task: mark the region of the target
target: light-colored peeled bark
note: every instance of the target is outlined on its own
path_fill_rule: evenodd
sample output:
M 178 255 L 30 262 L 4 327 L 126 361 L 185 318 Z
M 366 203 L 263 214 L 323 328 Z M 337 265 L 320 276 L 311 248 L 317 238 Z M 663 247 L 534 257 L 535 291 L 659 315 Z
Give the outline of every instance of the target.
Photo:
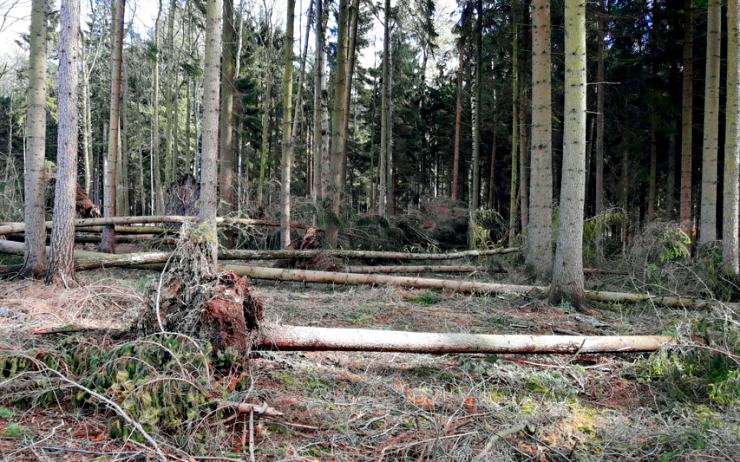
M 287 11 L 283 69 L 282 84 L 283 115 L 282 126 L 282 151 L 281 174 L 281 211 L 280 218 L 281 246 L 286 249 L 291 243 L 290 231 L 291 195 L 291 176 L 293 160 L 293 138 L 291 117 L 292 113 L 292 91 L 293 69 L 293 41 L 295 0 L 287 0 Z
M 78 70 L 80 58 L 80 7 L 79 0 L 64 0 L 61 2 L 58 83 L 58 126 L 57 149 L 57 178 L 55 187 L 49 268 L 47 274 L 47 282 L 60 283 L 66 285 L 76 285 L 73 256 L 74 242 L 75 198 L 77 183 L 78 129 Z
M 47 38 L 46 15 L 46 0 L 33 0 L 32 5 L 30 40 L 28 108 L 27 113 L 25 173 L 24 180 L 25 201 L 24 206 L 24 223 L 29 231 L 26 235 L 26 250 L 22 275 L 37 278 L 43 277 L 47 268 L 45 214 L 45 170 L 46 92 L 46 44 Z
M 261 328 L 256 344 L 257 348 L 284 351 L 357 351 L 436 354 L 465 353 L 500 354 L 533 354 L 620 353 L 654 351 L 675 343 L 674 338 L 666 336 L 568 336 L 546 335 L 500 335 L 445 333 L 430 333 L 364 329 L 311 327 L 284 325 L 268 325 Z
M 552 111 L 551 90 L 551 44 L 550 21 L 550 0 L 532 0 L 532 121 L 529 225 L 526 252 L 526 265 L 540 278 L 548 277 L 552 269 Z
M 716 217 L 718 176 L 717 172 L 718 154 L 718 132 L 721 43 L 721 0 L 709 0 L 708 5 L 707 36 L 705 93 L 704 116 L 704 128 L 702 158 L 702 173 L 699 242 L 703 244 L 716 240 L 717 236 L 717 222 Z
M 738 274 L 738 217 L 739 213 L 738 166 L 740 159 L 740 104 L 738 100 L 740 89 L 740 17 L 739 13 L 740 5 L 740 0 L 728 0 L 727 19 L 728 26 L 726 123 L 724 177 L 723 224 L 723 269 L 730 274 Z
M 223 0 L 223 11 L 224 17 L 222 43 L 223 47 L 223 54 L 221 86 L 220 138 L 219 163 L 219 184 L 220 200 L 219 204 L 222 214 L 228 214 L 236 209 L 234 170 L 235 166 L 235 154 L 233 136 L 234 82 L 236 59 L 235 52 L 236 44 L 235 40 L 233 0 Z
M 459 265 L 393 265 L 389 266 L 346 266 L 342 267 L 343 271 L 351 273 L 366 274 L 410 273 L 464 273 L 485 272 L 486 268 L 481 266 Z
M 206 32 L 206 43 L 204 61 L 204 67 L 205 71 L 203 89 L 203 126 L 201 160 L 201 185 L 199 203 L 198 223 L 202 227 L 200 231 L 206 242 L 210 245 L 211 257 L 215 263 L 218 257 L 217 216 L 217 170 L 219 127 L 219 94 L 222 22 L 222 0 L 207 0 Z
M 680 200 L 679 211 L 681 228 L 688 236 L 692 236 L 693 221 L 692 210 L 692 149 L 693 127 L 693 34 L 694 30 L 693 21 L 693 0 L 684 0 L 684 34 L 683 47 L 682 104 L 681 161 Z
M 111 77 L 108 148 L 104 171 L 104 204 L 103 209 L 104 217 L 112 217 L 116 215 L 118 174 L 117 167 L 119 163 L 120 132 L 122 49 L 125 0 L 114 0 L 112 7 L 111 36 Z M 115 228 L 109 225 L 104 231 L 100 247 L 103 252 L 115 253 Z
M 331 249 L 285 250 L 267 250 L 223 249 L 222 256 L 226 259 L 275 259 L 298 258 L 310 258 L 318 256 L 336 257 L 352 259 L 395 260 L 445 260 L 498 255 L 518 252 L 519 248 L 503 248 L 501 249 L 479 250 L 471 250 L 443 253 L 416 253 L 398 252 Z
M 582 305 L 584 290 L 584 278 L 582 256 L 583 227 L 585 192 L 586 122 L 586 43 L 585 4 L 580 0 L 565 0 L 565 86 L 563 159 L 557 243 L 551 289 L 551 299 L 556 300 L 566 299 L 576 306 Z

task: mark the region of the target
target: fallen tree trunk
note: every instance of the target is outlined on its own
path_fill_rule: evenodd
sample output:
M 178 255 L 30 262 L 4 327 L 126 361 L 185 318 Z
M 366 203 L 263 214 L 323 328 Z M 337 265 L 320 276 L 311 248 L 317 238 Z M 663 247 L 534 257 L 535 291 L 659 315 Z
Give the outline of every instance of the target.
M 133 235 L 146 234 L 155 234 L 153 235 L 162 234 L 177 234 L 178 230 L 174 229 L 154 226 L 115 226 L 116 234 L 129 234 Z M 102 233 L 103 227 L 101 226 L 86 226 L 82 227 L 77 227 L 76 232 L 97 233 Z
M 570 336 L 548 335 L 501 335 L 442 333 L 427 333 L 399 331 L 360 329 L 308 327 L 285 325 L 268 325 L 261 328 L 257 342 L 257 347 L 263 349 L 286 351 L 356 351 L 441 354 L 454 353 L 517 354 L 556 354 L 645 352 L 657 350 L 674 342 L 673 337 L 663 336 Z
M 341 257 L 351 259 L 405 260 L 445 260 L 506 254 L 518 252 L 518 247 L 486 250 L 472 250 L 444 253 L 418 253 L 356 250 L 328 249 L 293 250 L 224 250 L 219 253 L 219 257 L 224 259 L 255 260 L 301 258 L 311 258 L 321 255 L 329 257 Z
M 485 272 L 487 268 L 480 266 L 458 265 L 405 265 L 407 266 L 400 265 L 398 266 L 346 266 L 342 268 L 342 271 L 350 273 L 366 274 L 399 273 L 464 273 Z
M 302 270 L 295 270 L 237 265 L 225 265 L 224 270 L 257 279 L 291 281 L 349 285 L 387 285 L 412 288 L 433 289 L 444 289 L 462 293 L 524 295 L 533 292 L 547 292 L 549 287 L 539 286 L 506 284 L 486 282 L 378 275 Z M 650 302 L 660 306 L 678 308 L 707 308 L 714 305 L 715 301 L 685 297 L 667 296 L 656 296 L 647 294 L 600 291 L 585 291 L 586 298 L 593 301 L 616 303 Z
M 175 223 L 193 222 L 197 218 L 193 216 L 131 216 L 119 217 L 79 219 L 75 220 L 75 227 L 103 226 L 108 225 L 121 225 Z M 217 220 L 218 224 L 229 225 L 266 226 L 275 227 L 279 227 L 279 223 L 275 221 L 259 219 L 233 218 L 227 217 L 219 217 Z M 4 235 L 12 233 L 20 233 L 25 231 L 25 223 L 19 222 L 14 223 L 8 223 L 0 225 L 0 235 Z M 310 226 L 304 224 L 292 223 L 291 227 L 302 229 L 306 229 Z M 46 228 L 51 228 L 51 221 L 46 221 Z

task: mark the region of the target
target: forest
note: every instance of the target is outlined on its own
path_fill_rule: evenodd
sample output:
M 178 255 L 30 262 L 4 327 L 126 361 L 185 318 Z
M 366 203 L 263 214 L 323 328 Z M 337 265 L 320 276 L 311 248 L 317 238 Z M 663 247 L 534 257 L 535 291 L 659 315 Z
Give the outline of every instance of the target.
M 0 0 L 0 248 L 0 461 L 396 461 L 737 461 L 740 441 L 740 0 L 72 0 Z

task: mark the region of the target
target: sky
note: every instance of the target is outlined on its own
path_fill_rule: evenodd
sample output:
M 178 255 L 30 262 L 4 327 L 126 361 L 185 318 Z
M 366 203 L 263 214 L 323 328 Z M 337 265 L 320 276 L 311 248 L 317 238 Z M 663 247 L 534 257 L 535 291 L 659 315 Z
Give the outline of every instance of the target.
M 21 34 L 28 32 L 30 26 L 31 0 L 0 0 L 0 59 L 8 59 L 25 52 L 17 45 Z M 158 0 L 126 0 L 126 22 L 131 21 L 137 32 L 143 35 L 152 29 L 156 17 L 158 6 Z M 435 20 L 437 29 L 440 35 L 440 51 L 444 51 L 452 45 L 451 34 L 452 26 L 455 20 L 453 16 L 456 8 L 456 0 L 435 0 L 437 11 Z M 382 50 L 383 24 L 375 17 L 368 41 L 371 45 L 362 51 L 359 63 L 364 67 L 371 67 L 375 60 L 375 55 Z M 300 31 L 301 41 L 305 32 L 306 11 L 311 0 L 296 0 L 296 10 L 302 12 L 301 15 L 296 14 L 295 30 L 297 39 Z M 284 24 L 286 2 L 282 0 L 274 0 L 273 18 L 277 24 Z M 83 25 L 90 10 L 90 0 L 81 0 L 82 18 Z M 261 4 L 260 0 L 242 0 L 250 4 Z M 314 37 L 310 37 L 310 48 L 313 47 Z M 239 0 L 234 0 L 235 8 L 239 8 Z M 392 5 L 405 0 L 391 0 Z M 59 8 L 59 0 L 55 0 L 55 7 Z M 296 53 L 298 53 L 298 40 L 296 40 Z M 431 70 L 435 66 L 429 66 Z M 165 5 L 169 3 L 165 0 Z

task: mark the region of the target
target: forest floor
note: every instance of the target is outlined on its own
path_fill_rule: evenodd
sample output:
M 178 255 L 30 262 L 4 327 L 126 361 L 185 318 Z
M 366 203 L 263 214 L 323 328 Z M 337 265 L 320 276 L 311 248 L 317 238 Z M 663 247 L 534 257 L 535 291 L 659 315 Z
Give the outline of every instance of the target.
M 267 403 L 284 415 L 272 417 L 255 415 L 252 434 L 245 414 L 208 422 L 209 438 L 188 448 L 210 460 L 249 460 L 250 439 L 256 460 L 312 461 L 459 460 L 735 460 L 740 451 L 740 411 L 737 400 L 712 399 L 699 384 L 688 392 L 680 382 L 695 376 L 676 377 L 676 366 L 696 367 L 668 353 L 607 355 L 429 355 L 329 352 L 258 352 L 251 358 L 245 371 L 214 378 L 214 389 L 233 399 Z M 585 315 L 566 305 L 551 306 L 541 300 L 525 297 L 467 296 L 456 294 L 391 288 L 339 287 L 254 281 L 254 293 L 264 301 L 267 319 L 298 325 L 399 329 L 416 331 L 535 334 L 675 334 L 705 321 L 706 313 L 668 310 L 649 305 L 602 306 Z M 72 334 L 39 334 L 67 326 L 109 329 L 130 327 L 144 301 L 146 287 L 157 282 L 158 273 L 133 270 L 100 270 L 79 274 L 84 284 L 79 289 L 55 290 L 33 281 L 0 282 L 0 351 L 40 351 Z M 63 398 L 43 407 L 32 399 L 17 400 L 8 390 L 9 380 L 0 374 L 0 460 L 141 460 L 155 455 L 149 446 L 113 435 L 110 426 L 116 416 L 100 403 L 74 406 L 74 399 Z M 193 460 L 163 441 L 181 441 L 189 435 L 156 435 L 172 460 Z M 104 342 L 90 332 L 80 332 L 80 342 Z M 186 428 L 193 435 L 199 434 L 198 426 Z

